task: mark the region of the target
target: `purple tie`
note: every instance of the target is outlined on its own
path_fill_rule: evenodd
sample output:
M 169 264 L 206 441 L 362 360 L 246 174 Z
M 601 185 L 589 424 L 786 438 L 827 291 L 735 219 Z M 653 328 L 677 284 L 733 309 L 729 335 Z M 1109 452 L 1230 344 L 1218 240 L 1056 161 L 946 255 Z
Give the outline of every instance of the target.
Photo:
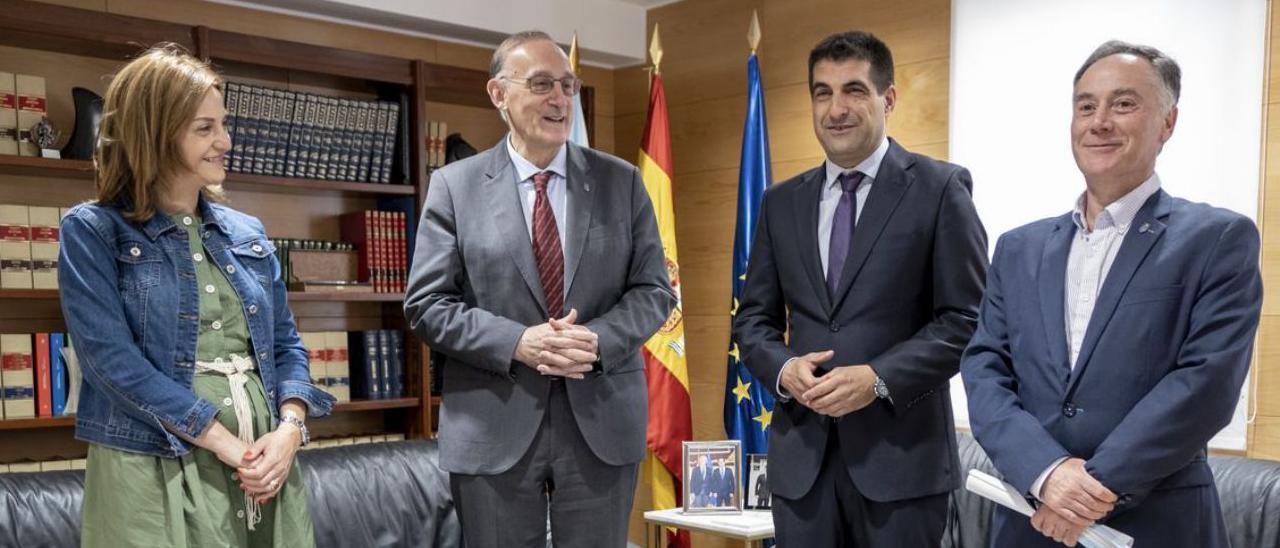
M 855 171 L 840 174 L 838 180 L 842 188 L 842 193 L 835 211 L 829 240 L 827 274 L 827 282 L 831 297 L 835 299 L 854 230 L 856 198 L 855 194 L 859 185 L 864 179 L 864 174 Z

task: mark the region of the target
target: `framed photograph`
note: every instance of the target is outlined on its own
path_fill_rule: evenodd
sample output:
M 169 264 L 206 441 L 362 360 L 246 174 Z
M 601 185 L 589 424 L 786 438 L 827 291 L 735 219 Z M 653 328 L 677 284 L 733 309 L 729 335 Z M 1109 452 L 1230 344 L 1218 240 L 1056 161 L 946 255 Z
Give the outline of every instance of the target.
M 686 441 L 683 445 L 683 463 L 684 477 L 683 508 L 685 513 L 740 513 L 743 507 L 742 455 L 740 442 L 736 440 L 720 441 Z
M 749 466 L 748 470 L 747 495 L 744 501 L 744 507 L 750 509 L 771 509 L 771 492 L 768 486 L 767 471 L 767 454 L 748 454 Z

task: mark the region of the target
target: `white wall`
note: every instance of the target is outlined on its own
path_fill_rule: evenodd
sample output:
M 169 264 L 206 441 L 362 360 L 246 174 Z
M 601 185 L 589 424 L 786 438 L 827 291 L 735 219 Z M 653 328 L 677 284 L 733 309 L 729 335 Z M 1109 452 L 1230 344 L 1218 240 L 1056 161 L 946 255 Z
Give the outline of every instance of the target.
M 1165 147 L 1156 167 L 1166 190 L 1174 195 L 1227 208 L 1257 219 L 1266 16 L 1266 0 L 953 0 L 950 159 L 973 172 L 975 201 L 994 248 L 997 236 L 1023 223 L 1068 212 L 1083 189 L 1083 180 L 1072 159 L 1069 136 L 1073 74 L 1093 49 L 1106 40 L 1114 38 L 1157 47 L 1177 60 L 1183 70 L 1179 118 L 1173 137 Z M 1232 423 L 1210 445 L 1243 450 L 1247 437 L 1245 393 Z M 958 376 L 953 381 L 957 421 L 967 427 L 968 414 Z

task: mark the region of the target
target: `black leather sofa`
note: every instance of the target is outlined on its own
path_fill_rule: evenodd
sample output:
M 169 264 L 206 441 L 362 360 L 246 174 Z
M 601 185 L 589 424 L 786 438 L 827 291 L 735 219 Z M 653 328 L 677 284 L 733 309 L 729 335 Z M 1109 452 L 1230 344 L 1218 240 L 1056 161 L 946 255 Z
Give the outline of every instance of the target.
M 1280 462 L 1243 458 L 1210 456 L 1209 463 L 1215 478 L 1232 546 L 1238 548 L 1280 548 Z M 994 504 L 961 488 L 954 493 L 949 504 L 948 526 L 943 541 L 943 548 L 984 548 L 988 546 L 990 516 L 994 508 Z M 961 432 L 958 436 L 961 466 L 965 471 L 976 468 L 994 475 L 994 468 L 984 451 L 969 433 Z
M 439 469 L 435 441 L 408 441 L 344 446 L 299 452 L 299 467 L 304 475 L 318 547 L 461 547 L 461 532 L 450 493 L 447 473 Z M 80 546 L 79 521 L 84 479 L 82 470 L 53 472 L 0 474 L 0 548 L 55 548 Z
M 455 547 L 461 545 L 459 524 L 449 491 L 447 474 L 438 468 L 435 441 L 410 441 L 317 449 L 300 453 L 300 467 L 305 477 L 319 547 Z M 83 482 L 83 472 L 59 472 L 0 474 L 0 548 L 74 547 L 79 545 L 79 514 Z M 1211 457 L 1210 461 L 1217 483 L 1233 546 L 1240 548 L 1280 548 L 1280 463 L 1243 458 Z M 944 548 L 986 548 L 992 504 L 961 489 L 951 498 L 949 522 L 943 543 Z M 958 434 L 962 467 L 994 472 L 991 463 L 969 433 Z

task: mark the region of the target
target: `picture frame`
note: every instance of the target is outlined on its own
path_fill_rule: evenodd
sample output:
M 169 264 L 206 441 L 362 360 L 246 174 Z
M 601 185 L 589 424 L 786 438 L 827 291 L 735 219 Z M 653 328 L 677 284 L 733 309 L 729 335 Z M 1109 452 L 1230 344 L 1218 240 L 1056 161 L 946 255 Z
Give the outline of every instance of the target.
M 767 471 L 767 454 L 749 454 L 747 457 L 749 465 L 747 469 L 747 494 L 744 498 L 744 508 L 762 510 L 771 509 L 771 491 L 768 486 Z
M 742 457 L 740 440 L 724 440 L 720 441 L 687 441 L 683 443 L 683 509 L 685 513 L 741 513 L 743 506 Z

